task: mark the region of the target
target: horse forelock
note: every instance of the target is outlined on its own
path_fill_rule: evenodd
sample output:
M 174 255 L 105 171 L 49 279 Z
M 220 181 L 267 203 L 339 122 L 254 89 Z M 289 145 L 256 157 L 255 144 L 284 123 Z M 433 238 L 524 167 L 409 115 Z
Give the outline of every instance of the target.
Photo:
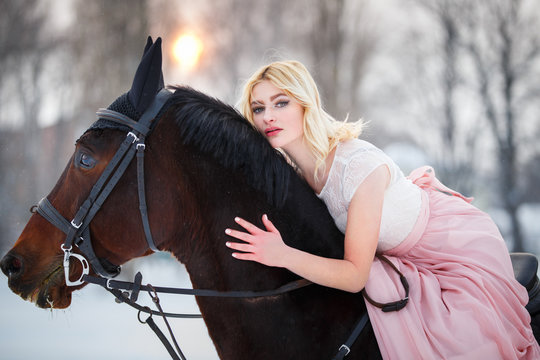
M 203 153 L 209 155 L 224 167 L 239 170 L 253 187 L 265 193 L 269 202 L 278 207 L 284 205 L 290 179 L 294 175 L 294 171 L 281 154 L 270 146 L 266 140 L 236 109 L 216 99 L 188 87 L 175 87 L 170 103 L 180 134 L 183 143 L 194 147 Z

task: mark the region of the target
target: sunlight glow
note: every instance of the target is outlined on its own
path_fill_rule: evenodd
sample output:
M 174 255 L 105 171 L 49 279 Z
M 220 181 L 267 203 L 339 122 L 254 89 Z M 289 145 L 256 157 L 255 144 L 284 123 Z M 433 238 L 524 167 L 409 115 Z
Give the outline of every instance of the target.
M 200 57 L 203 50 L 203 45 L 201 40 L 196 36 L 189 34 L 183 34 L 174 42 L 173 49 L 173 54 L 175 59 L 179 64 L 182 68 L 190 69 L 194 67 L 198 62 Z

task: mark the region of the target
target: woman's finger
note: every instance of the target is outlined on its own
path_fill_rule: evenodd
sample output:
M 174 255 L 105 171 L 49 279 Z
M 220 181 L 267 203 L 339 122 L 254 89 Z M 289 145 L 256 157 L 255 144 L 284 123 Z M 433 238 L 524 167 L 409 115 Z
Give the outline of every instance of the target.
M 241 251 L 245 253 L 251 253 L 255 250 L 253 245 L 240 243 L 233 242 L 226 242 L 226 246 L 234 250 Z
M 253 261 L 257 261 L 257 258 L 255 254 L 249 253 L 233 253 L 232 255 L 235 259 Z
M 262 218 L 263 224 L 264 224 L 267 231 L 280 234 L 278 230 L 270 220 L 269 220 L 267 215 L 265 213 Z
M 226 228 L 225 233 L 230 236 L 248 243 L 252 243 L 254 239 L 252 235 L 248 233 L 241 231 L 231 229 L 227 229 Z
M 258 227 L 247 221 L 239 217 L 236 217 L 235 220 L 237 223 L 250 233 L 252 234 L 256 234 L 261 232 L 263 230 Z

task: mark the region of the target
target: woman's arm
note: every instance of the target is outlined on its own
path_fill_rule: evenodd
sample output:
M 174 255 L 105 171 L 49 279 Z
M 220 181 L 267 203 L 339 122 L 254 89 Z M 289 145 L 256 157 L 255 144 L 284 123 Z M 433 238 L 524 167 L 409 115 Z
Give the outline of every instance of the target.
M 262 223 L 266 226 L 266 231 L 240 218 L 235 219 L 239 225 L 249 232 L 245 232 L 227 229 L 225 233 L 245 243 L 227 242 L 227 246 L 238 251 L 232 254 L 236 259 L 256 261 L 269 266 L 284 267 L 300 276 L 318 284 L 351 292 L 357 292 L 363 289 L 366 283 L 377 246 L 385 190 L 389 182 L 390 176 L 387 166 L 383 165 L 372 172 L 357 189 L 349 205 L 347 226 L 345 236 L 345 246 L 344 259 L 334 259 L 317 256 L 288 246 L 284 243 L 279 232 L 264 214 Z

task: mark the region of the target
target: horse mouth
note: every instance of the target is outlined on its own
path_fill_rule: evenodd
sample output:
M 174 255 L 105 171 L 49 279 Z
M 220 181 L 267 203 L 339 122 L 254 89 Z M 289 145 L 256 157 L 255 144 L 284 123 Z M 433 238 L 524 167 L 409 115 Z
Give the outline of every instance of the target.
M 40 281 L 39 285 L 28 291 L 16 291 L 12 287 L 12 290 L 20 295 L 24 300 L 29 301 L 41 308 L 60 309 L 68 307 L 71 302 L 71 293 L 65 285 L 63 280 L 64 280 L 63 266 L 61 264 L 56 267 L 46 276 Z

